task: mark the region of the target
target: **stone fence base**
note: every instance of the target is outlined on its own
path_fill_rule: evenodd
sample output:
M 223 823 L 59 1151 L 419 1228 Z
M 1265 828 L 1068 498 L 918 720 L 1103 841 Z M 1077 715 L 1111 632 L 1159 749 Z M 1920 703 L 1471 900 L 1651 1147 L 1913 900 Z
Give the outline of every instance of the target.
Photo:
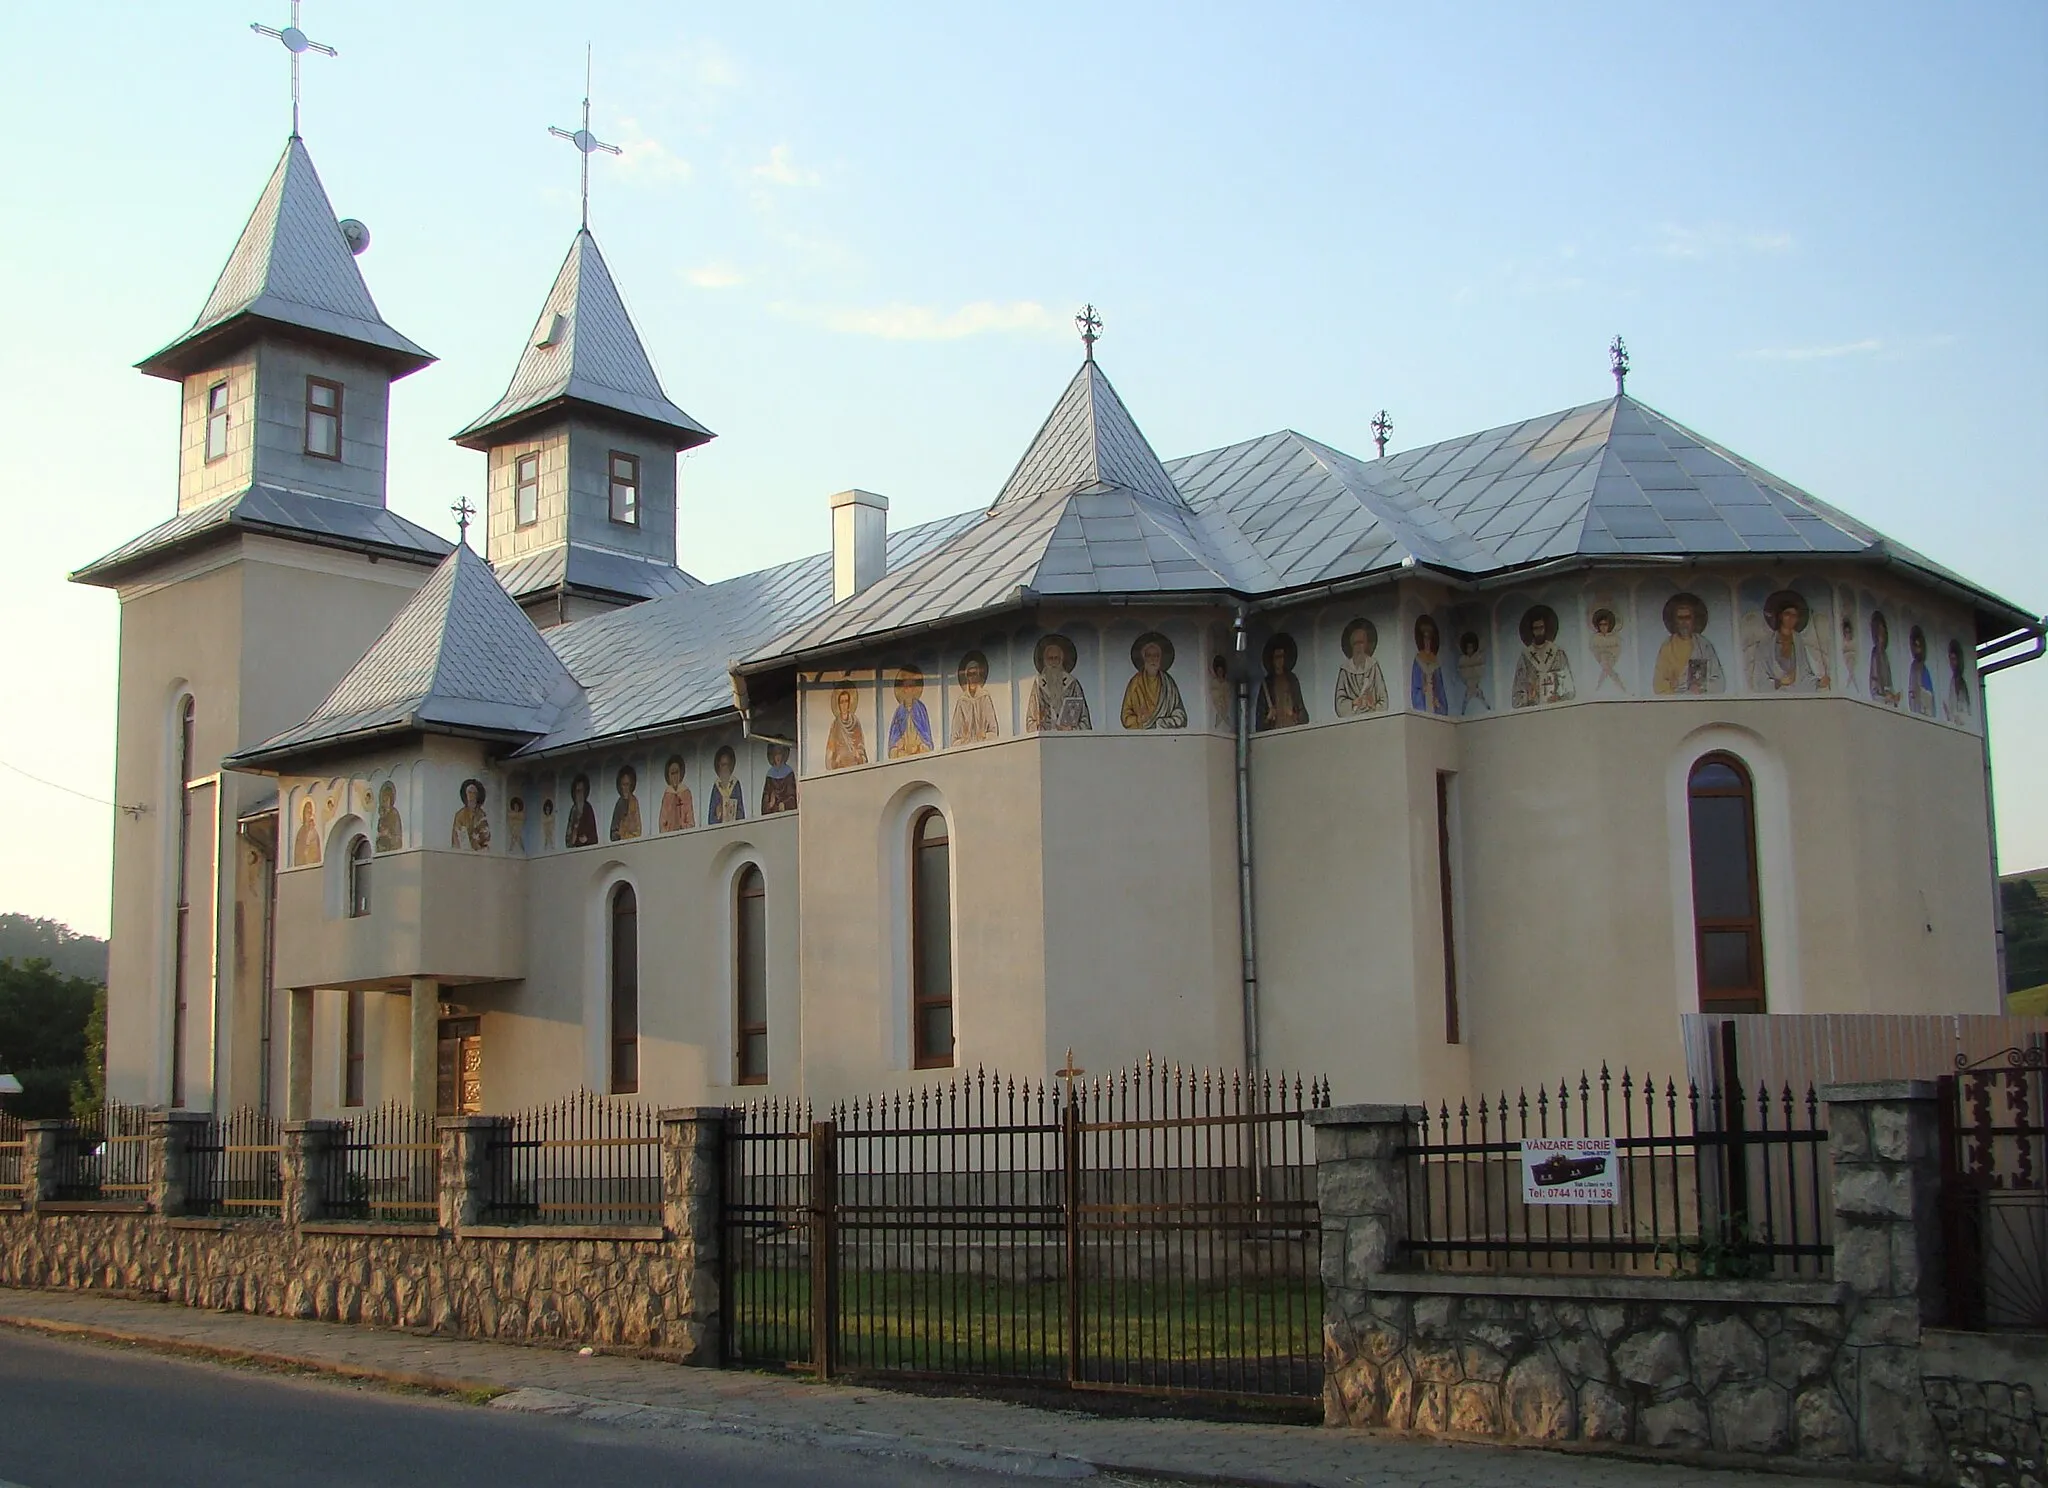
M 1930 1328 L 1923 1333 L 1920 1363 L 1931 1411 L 1955 1481 L 1969 1488 L 2039 1488 L 2048 1481 L 2048 1456 L 2044 1456 L 2044 1440 L 2048 1440 L 2048 1335 L 1972 1334 Z

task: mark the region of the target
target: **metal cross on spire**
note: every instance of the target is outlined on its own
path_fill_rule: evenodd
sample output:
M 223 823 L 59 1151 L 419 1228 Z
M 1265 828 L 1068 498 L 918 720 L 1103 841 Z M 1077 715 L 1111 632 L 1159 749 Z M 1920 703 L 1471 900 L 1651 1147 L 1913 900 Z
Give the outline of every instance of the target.
M 1379 458 L 1384 458 L 1385 450 L 1394 426 L 1387 410 L 1382 409 L 1373 418 L 1371 426 Z
M 1085 359 L 1091 363 L 1094 359 L 1094 347 L 1101 334 L 1103 322 L 1095 307 L 1090 302 L 1075 316 L 1075 322 L 1080 331 L 1084 346 Z
M 475 509 L 466 496 L 450 507 L 458 522 L 458 540 L 461 545 L 467 545 L 467 530 L 471 520 L 475 514 Z
M 1610 366 L 1616 385 L 1617 396 L 1623 395 L 1626 375 L 1630 369 L 1628 352 L 1624 340 L 1618 334 L 1613 340 L 1609 348 Z
M 282 42 L 290 55 L 290 75 L 292 118 L 291 136 L 297 138 L 300 132 L 300 56 L 308 50 L 329 57 L 339 56 L 335 48 L 311 40 L 299 27 L 300 0 L 291 0 L 289 22 L 285 28 L 279 29 L 251 22 L 252 31 Z
M 573 132 L 552 125 L 549 130 L 551 135 L 571 142 L 579 152 L 581 160 L 581 225 L 586 231 L 588 227 L 589 176 L 589 157 L 593 152 L 602 151 L 615 156 L 622 154 L 621 147 L 597 139 L 590 129 L 590 78 L 591 66 L 590 47 L 586 45 L 586 86 L 582 106 L 582 126 Z

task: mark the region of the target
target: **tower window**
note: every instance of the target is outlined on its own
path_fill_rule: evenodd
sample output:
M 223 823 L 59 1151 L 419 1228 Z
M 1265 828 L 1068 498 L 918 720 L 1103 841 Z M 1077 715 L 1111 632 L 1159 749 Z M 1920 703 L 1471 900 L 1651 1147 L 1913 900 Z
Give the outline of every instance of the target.
M 768 1026 L 765 918 L 765 884 L 759 867 L 749 863 L 740 874 L 735 888 L 736 1084 L 764 1084 L 768 1078 Z
M 537 452 L 518 456 L 515 462 L 515 524 L 521 528 L 537 523 L 540 485 L 540 457 Z
M 229 384 L 225 381 L 211 385 L 206 396 L 205 459 L 209 462 L 225 457 L 227 451 L 229 416 Z
M 310 456 L 338 461 L 341 457 L 341 425 L 343 401 L 343 390 L 340 384 L 322 379 L 308 377 L 307 382 L 304 451 Z
M 609 453 L 609 512 L 612 522 L 638 526 L 640 481 L 640 461 L 637 456 L 615 451 Z
M 351 989 L 346 994 L 343 1082 L 343 1105 L 350 1107 L 359 1107 L 365 1104 L 366 993 L 361 989 Z
M 911 875 L 911 942 L 912 1010 L 914 1065 L 919 1068 L 952 1066 L 955 1046 L 950 881 L 950 844 L 946 819 L 937 809 L 929 809 L 919 816 L 913 828 Z
M 1764 972 L 1756 858 L 1753 782 L 1745 765 L 1733 755 L 1717 752 L 1702 757 L 1691 769 L 1688 797 L 1697 966 L 1701 1011 L 1708 1013 L 1759 1013 L 1765 1010 Z
M 367 917 L 371 912 L 371 876 L 372 854 L 371 845 L 367 836 L 358 836 L 353 839 L 347 859 L 347 891 L 348 913 L 350 917 Z
M 639 1086 L 638 1051 L 638 1009 L 637 897 L 631 884 L 619 883 L 610 899 L 610 1042 L 611 1052 L 610 1093 L 637 1093 Z

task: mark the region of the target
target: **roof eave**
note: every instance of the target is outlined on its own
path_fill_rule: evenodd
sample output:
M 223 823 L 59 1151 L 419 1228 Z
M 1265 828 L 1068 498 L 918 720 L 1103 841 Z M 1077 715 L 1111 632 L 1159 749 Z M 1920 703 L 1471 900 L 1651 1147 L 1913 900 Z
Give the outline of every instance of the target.
M 573 413 L 580 413 L 669 441 L 677 452 L 701 446 L 716 437 L 715 433 L 693 422 L 685 424 L 635 414 L 570 393 L 563 393 L 503 416 L 477 421 L 451 436 L 451 441 L 465 448 L 482 451 L 516 440 L 538 425 L 555 422 Z
M 112 589 L 140 569 L 236 534 L 272 536 L 313 545 L 428 566 L 438 565 L 448 553 L 432 553 L 413 548 L 230 516 L 216 525 L 207 526 L 111 564 L 102 558 L 67 574 L 67 582 Z
M 294 741 L 273 747 L 261 745 L 223 759 L 223 767 L 272 776 L 284 773 L 283 765 L 311 763 L 338 755 L 358 752 L 364 747 L 386 741 L 429 735 L 477 740 L 489 743 L 513 744 L 539 737 L 528 732 L 453 725 L 412 715 L 398 721 L 355 729 L 316 739 Z
M 133 365 L 145 374 L 174 382 L 214 364 L 225 354 L 266 335 L 286 336 L 347 353 L 386 366 L 396 381 L 439 360 L 395 331 L 391 334 L 405 345 L 396 347 L 243 310 L 202 329 L 191 331 Z

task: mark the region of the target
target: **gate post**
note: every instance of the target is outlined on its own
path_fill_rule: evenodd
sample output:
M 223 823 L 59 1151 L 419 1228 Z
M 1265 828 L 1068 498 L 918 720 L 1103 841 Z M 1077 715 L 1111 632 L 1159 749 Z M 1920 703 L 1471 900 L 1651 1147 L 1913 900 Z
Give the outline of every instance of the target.
M 1070 1080 L 1061 1114 L 1064 1252 L 1066 1292 L 1066 1378 L 1070 1387 L 1080 1382 L 1083 1373 L 1082 1306 L 1082 1267 L 1079 1215 L 1081 1196 L 1081 1142 L 1079 1105 Z
M 41 1204 L 56 1201 L 60 1175 L 60 1145 L 63 1133 L 72 1124 L 64 1119 L 26 1120 L 21 1125 L 24 1141 L 21 1172 L 23 1205 L 32 1212 Z
M 838 1188 L 836 1122 L 825 1120 L 813 1122 L 810 1139 L 811 1307 L 813 1365 L 820 1380 L 831 1380 L 836 1369 L 838 1344 L 838 1278 L 839 1266 L 837 1232 Z
M 663 1224 L 678 1265 L 677 1298 L 685 1338 L 689 1340 L 685 1362 L 724 1364 L 727 1360 L 731 1301 L 726 1291 L 728 1278 L 724 1241 L 724 1177 L 727 1154 L 726 1131 L 737 1115 L 720 1106 L 664 1110 L 660 1113 L 662 1174 Z

